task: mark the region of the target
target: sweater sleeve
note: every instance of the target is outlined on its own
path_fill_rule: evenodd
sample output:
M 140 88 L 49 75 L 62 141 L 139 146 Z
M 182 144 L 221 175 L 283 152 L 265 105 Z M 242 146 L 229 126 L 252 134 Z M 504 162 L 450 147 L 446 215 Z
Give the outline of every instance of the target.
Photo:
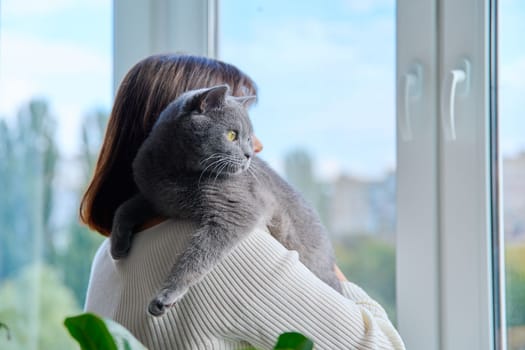
M 226 303 L 228 307 L 220 307 L 224 313 L 221 318 L 229 332 L 226 336 L 249 342 L 258 349 L 271 349 L 281 333 L 293 331 L 299 332 L 313 340 L 316 349 L 404 349 L 404 345 L 399 335 L 389 320 L 383 308 L 354 283 L 343 282 L 343 295 L 338 293 L 319 279 L 299 261 L 297 252 L 287 250 L 265 231 L 257 230 L 242 242 L 217 269 L 213 275 L 222 281 L 214 281 L 227 286 L 219 299 Z

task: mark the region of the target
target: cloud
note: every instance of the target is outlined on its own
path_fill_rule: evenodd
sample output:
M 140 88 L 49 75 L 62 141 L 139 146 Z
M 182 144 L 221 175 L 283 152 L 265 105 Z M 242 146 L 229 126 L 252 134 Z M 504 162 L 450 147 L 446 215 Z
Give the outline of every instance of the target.
M 317 67 L 320 63 L 327 64 L 341 62 L 352 62 L 355 53 L 352 48 L 335 44 L 331 38 L 332 29 L 315 20 L 288 23 L 283 25 L 268 26 L 268 23 L 260 22 L 254 25 L 254 37 L 247 41 L 237 41 L 226 37 L 220 50 L 228 55 L 228 60 L 235 63 L 235 57 L 242 57 L 242 61 L 255 64 L 263 59 L 270 65 L 269 73 L 299 71 L 304 71 Z
M 62 42 L 52 38 L 43 38 L 12 33 L 4 30 L 2 34 L 0 57 L 0 117 L 11 118 L 15 116 L 21 106 L 36 97 L 46 99 L 50 104 L 52 113 L 58 117 L 59 123 L 58 136 L 61 147 L 66 151 L 74 151 L 78 145 L 79 126 L 82 116 L 94 108 L 99 107 L 109 109 L 112 87 L 112 66 L 111 54 L 94 51 L 76 43 Z
M 281 120 L 293 120 L 288 130 L 305 135 L 313 134 L 317 132 L 327 132 L 337 126 L 338 131 L 345 130 L 350 133 L 362 130 L 395 129 L 394 110 L 394 81 L 395 77 L 394 46 L 394 34 L 388 30 L 393 21 L 381 19 L 370 22 L 366 28 L 359 28 L 351 23 L 329 22 L 314 18 L 305 20 L 290 20 L 270 26 L 264 22 L 254 23 L 253 36 L 247 40 L 224 39 L 223 58 L 244 68 L 248 74 L 252 74 L 260 87 L 260 101 L 255 113 L 274 117 L 281 114 Z M 263 116 L 254 120 L 256 124 L 266 124 Z M 281 127 L 289 123 L 280 121 Z M 299 129 L 296 121 L 301 123 Z
M 108 62 L 108 57 L 89 49 L 81 45 L 69 42 L 62 42 L 52 38 L 22 35 L 4 31 L 2 34 L 2 68 L 9 71 L 17 67 L 22 68 L 16 72 L 16 76 L 25 75 L 34 76 L 35 73 L 37 77 L 48 76 L 53 76 L 57 74 L 65 75 L 79 72 L 87 74 L 103 72 L 107 74 L 112 61 Z
M 100 83 L 101 87 L 106 83 L 110 83 L 111 75 L 111 57 L 87 49 L 80 45 L 55 41 L 51 39 L 46 39 L 3 32 L 0 54 L 0 60 L 2 64 L 0 72 L 0 84 L 2 91 L 0 98 L 0 113 L 12 112 L 18 108 L 21 102 L 26 101 L 35 95 L 61 95 L 70 96 L 76 93 L 80 98 L 87 92 L 83 90 L 82 82 L 89 79 L 105 77 Z M 88 92 L 100 96 L 101 88 Z
M 256 131 L 266 145 L 264 155 L 274 159 L 295 147 L 306 147 L 320 162 L 329 161 L 321 167 L 326 171 L 320 176 L 328 178 L 344 170 L 371 175 L 381 174 L 385 167 L 391 167 L 395 159 L 395 42 L 394 19 L 387 16 L 378 16 L 359 23 L 348 21 L 324 20 L 316 17 L 304 19 L 290 18 L 280 21 L 262 18 L 251 22 L 244 35 L 225 35 L 222 41 L 222 59 L 238 65 L 255 79 L 260 88 L 260 101 L 251 113 Z
M 224 37 L 221 43 L 221 51 L 223 58 L 234 63 L 241 57 L 243 63 L 251 63 L 255 68 L 263 60 L 267 63 L 268 73 L 280 74 L 282 72 L 305 72 L 322 69 L 328 73 L 329 69 L 343 67 L 350 70 L 353 65 L 359 64 L 361 68 L 375 62 L 388 60 L 384 53 L 392 52 L 392 64 L 394 59 L 393 52 L 395 38 L 393 18 L 382 18 L 372 19 L 364 24 L 341 21 L 328 21 L 317 18 L 293 19 L 288 18 L 284 21 L 278 22 L 269 21 L 265 18 L 252 21 L 249 39 L 242 40 L 237 37 Z

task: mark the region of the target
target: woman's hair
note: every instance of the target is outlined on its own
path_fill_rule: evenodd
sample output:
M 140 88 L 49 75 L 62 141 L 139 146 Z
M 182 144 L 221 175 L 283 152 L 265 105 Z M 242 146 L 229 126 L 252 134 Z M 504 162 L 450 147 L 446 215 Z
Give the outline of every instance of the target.
M 185 91 L 227 83 L 233 96 L 256 95 L 256 87 L 252 79 L 234 66 L 217 60 L 203 57 L 186 55 L 153 55 L 139 62 L 126 74 L 118 89 L 93 177 L 82 199 L 80 206 L 80 218 L 88 226 L 106 236 L 110 234 L 115 211 L 122 203 L 138 192 L 132 173 L 132 163 L 140 146 L 148 135 L 160 113 L 168 104 Z

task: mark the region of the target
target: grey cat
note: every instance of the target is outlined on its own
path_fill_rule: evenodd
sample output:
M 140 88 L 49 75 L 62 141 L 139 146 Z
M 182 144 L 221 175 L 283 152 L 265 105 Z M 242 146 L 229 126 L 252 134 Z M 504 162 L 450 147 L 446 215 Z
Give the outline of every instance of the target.
M 175 99 L 160 115 L 150 134 L 141 146 L 133 163 L 134 178 L 140 193 L 123 203 L 116 212 L 111 237 L 111 254 L 116 259 L 126 256 L 130 248 L 133 232 L 137 225 L 158 213 L 168 217 L 194 220 L 198 225 L 198 229 L 165 280 L 160 291 L 150 304 L 148 310 L 153 316 L 160 316 L 208 272 L 257 226 L 267 227 L 272 235 L 288 249 L 297 251 L 301 262 L 322 280 L 337 290 L 342 290 L 334 271 L 334 253 L 325 231 L 316 213 L 297 192 L 263 161 L 254 154 L 252 141 L 253 129 L 245 107 L 254 97 L 231 97 L 225 84 L 210 88 L 190 91 Z

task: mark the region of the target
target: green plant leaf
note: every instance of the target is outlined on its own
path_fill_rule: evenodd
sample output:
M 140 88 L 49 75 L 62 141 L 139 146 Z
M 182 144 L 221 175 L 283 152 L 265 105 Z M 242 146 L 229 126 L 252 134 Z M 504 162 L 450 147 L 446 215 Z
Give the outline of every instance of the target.
M 0 323 L 0 329 L 5 328 L 6 332 L 6 335 L 8 342 L 11 338 L 10 330 L 9 328 L 5 323 L 1 322 Z
M 147 350 L 145 346 L 136 339 L 131 333 L 131 332 L 117 322 L 107 319 L 103 319 L 117 345 L 118 350 Z
M 107 319 L 103 319 L 91 313 L 85 313 L 80 315 L 68 318 L 64 322 L 71 335 L 77 340 L 80 345 L 82 350 L 97 350 L 101 349 L 108 350 L 147 350 L 125 327 L 114 321 Z
M 284 333 L 279 336 L 277 343 L 274 348 L 274 350 L 313 350 L 313 342 L 302 334 L 294 332 L 290 332 L 288 333 Z
M 116 343 L 103 320 L 94 314 L 86 313 L 77 316 L 66 318 L 64 322 L 65 325 L 72 337 L 75 338 L 80 345 L 82 350 L 96 350 L 101 349 L 114 350 L 118 350 Z

